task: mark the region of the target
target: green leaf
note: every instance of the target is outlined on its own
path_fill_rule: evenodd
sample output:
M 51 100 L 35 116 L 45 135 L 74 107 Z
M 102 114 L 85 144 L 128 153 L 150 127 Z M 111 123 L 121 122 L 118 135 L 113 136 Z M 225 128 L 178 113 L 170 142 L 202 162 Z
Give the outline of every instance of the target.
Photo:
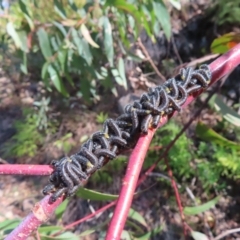
M 200 122 L 199 122 L 196 128 L 196 132 L 197 136 L 206 141 L 209 141 L 222 146 L 239 149 L 240 147 L 238 144 L 223 137 L 217 133 L 212 129 L 210 128 L 206 125 Z
M 142 215 L 138 213 L 138 212 L 131 208 L 130 209 L 128 215 L 128 217 L 138 222 L 144 226 L 146 227 L 148 226 L 145 220 L 142 216 Z
M 52 56 L 52 52 L 49 39 L 48 35 L 44 28 L 39 28 L 39 30 L 37 32 L 38 39 L 39 41 L 40 48 L 42 52 L 42 53 L 46 60 L 47 60 Z
M 63 227 L 57 226 L 43 226 L 39 228 L 38 229 L 39 233 L 43 234 L 44 233 L 48 234 L 52 234 L 52 233 L 63 229 Z
M 4 230 L 9 229 L 15 228 L 13 227 L 19 224 L 21 220 L 17 219 L 12 219 L 14 220 L 6 220 L 0 223 L 0 230 Z
M 41 240 L 71 240 L 69 239 L 74 240 L 79 240 L 79 237 L 71 232 L 64 232 L 64 233 L 58 236 L 50 236 L 42 235 L 41 233 L 40 237 L 41 235 Z
M 224 120 L 225 119 L 232 124 L 238 127 L 240 127 L 240 115 L 239 115 L 233 110 L 224 103 L 219 95 L 215 98 L 214 102 L 214 106 L 216 110 L 220 112 L 223 116 Z
M 114 200 L 118 198 L 120 196 L 116 195 L 102 193 L 95 191 L 84 188 L 80 188 L 77 193 L 77 196 L 81 197 L 83 199 L 87 199 L 99 201 L 105 201 Z
M 223 34 L 225 35 L 218 37 L 220 38 L 216 38 L 211 45 L 211 51 L 214 53 L 219 53 L 221 54 L 226 52 L 230 49 L 236 45 L 240 42 L 240 34 L 238 33 L 229 33 L 227 34 Z
M 147 233 L 141 236 L 142 237 L 135 238 L 135 240 L 148 240 L 152 238 L 150 237 L 153 237 L 157 234 L 161 232 L 163 229 L 163 227 L 161 226 L 159 227 L 158 227 Z
M 66 49 L 62 49 L 59 51 L 58 52 L 57 56 L 61 66 L 61 71 L 62 69 L 63 73 L 67 72 L 67 62 L 68 50 Z
M 27 44 L 27 33 L 24 31 L 18 31 L 18 35 L 21 43 L 21 47 L 20 45 L 22 51 L 26 53 L 30 52 L 29 51 Z
M 180 0 L 169 0 L 172 5 L 178 10 L 181 10 L 181 4 Z
M 22 62 L 20 66 L 21 71 L 25 74 L 28 74 L 27 63 L 27 53 L 26 52 L 22 52 L 22 59 L 23 57 Z
M 54 66 L 50 64 L 47 69 L 50 76 L 50 78 L 56 88 L 59 92 L 65 96 L 68 96 L 68 94 L 63 84 L 62 80 L 59 75 L 57 70 L 53 67 Z
M 192 231 L 191 230 L 191 234 L 194 240 L 209 240 L 209 238 L 204 234 L 200 232 Z
M 126 91 L 127 89 L 127 82 L 125 73 L 125 69 L 124 62 L 122 58 L 119 58 L 118 65 L 119 74 L 120 74 L 122 80 L 122 84 L 125 89 Z
M 82 55 L 85 59 L 89 66 L 90 66 L 92 62 L 92 58 L 93 58 L 90 50 L 88 42 L 84 39 L 82 39 L 82 45 L 83 51 L 83 55 Z
M 109 17 L 103 16 L 101 19 L 103 27 L 104 41 L 104 49 L 108 60 L 110 64 L 110 67 L 113 67 L 113 65 L 114 51 L 113 46 L 112 29 L 111 24 L 108 18 Z
M 76 47 L 77 47 L 78 53 L 80 56 L 83 54 L 83 50 L 82 41 L 76 29 L 72 28 L 71 30 L 73 41 Z
M 82 24 L 80 28 L 81 32 L 83 36 L 89 44 L 96 48 L 99 48 L 99 45 L 98 44 L 94 42 L 90 34 L 88 29 L 87 28 L 85 24 Z
M 121 234 L 121 239 L 127 240 L 131 240 L 132 239 L 128 231 L 124 230 L 123 230 Z
M 6 26 L 7 33 L 11 36 L 17 48 L 22 48 L 22 44 L 19 36 L 15 28 L 13 23 L 12 22 L 8 22 Z
M 219 197 L 217 197 L 208 202 L 204 204 L 198 206 L 190 207 L 185 207 L 184 210 L 184 214 L 191 216 L 192 215 L 196 215 L 208 210 L 213 207 L 214 207 L 217 202 L 219 201 Z
M 57 218 L 57 219 L 61 219 L 62 216 L 68 204 L 69 200 L 68 199 L 66 200 L 60 204 L 60 206 L 56 209 L 55 214 Z
M 162 0 L 157 1 L 153 1 L 153 7 L 155 14 L 156 17 L 160 23 L 166 36 L 168 40 L 170 40 L 171 34 L 171 27 L 170 16 L 167 9 Z
M 60 30 L 64 37 L 67 35 L 67 31 L 66 30 L 62 24 L 55 21 L 53 21 L 53 24 Z
M 29 25 L 31 30 L 34 30 L 34 24 L 32 20 L 30 15 L 29 14 L 28 9 L 27 11 L 27 7 L 24 1 L 20 0 L 19 3 L 20 8 L 21 10 L 24 14 L 24 16 L 27 21 Z
M 16 219 L 12 219 L 14 220 L 6 220 L 1 223 L 0 224 L 0 230 L 2 231 L 3 235 L 10 233 L 10 232 L 18 226 L 21 221 L 22 220 Z M 0 231 L 0 235 L 1 237 L 1 233 Z
M 94 229 L 89 229 L 81 233 L 79 236 L 83 237 L 91 234 L 95 232 L 96 232 L 97 229 L 96 229 L 92 228 Z
M 121 77 L 119 71 L 117 69 L 113 68 L 112 70 L 111 68 L 111 72 L 115 80 L 120 86 L 124 86 L 124 81 Z
M 58 13 L 61 18 L 65 19 L 67 18 L 66 16 L 66 12 L 65 12 L 63 4 L 61 0 L 60 1 L 56 0 L 54 0 L 54 8 L 57 13 Z

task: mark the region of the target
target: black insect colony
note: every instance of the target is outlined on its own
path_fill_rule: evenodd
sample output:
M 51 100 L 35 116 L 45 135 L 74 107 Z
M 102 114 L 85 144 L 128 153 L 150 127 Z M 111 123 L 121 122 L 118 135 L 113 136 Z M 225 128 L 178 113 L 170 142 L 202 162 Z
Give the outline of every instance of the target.
M 182 106 L 186 101 L 188 96 L 194 92 L 207 87 L 211 79 L 211 72 L 208 65 L 202 65 L 197 71 L 190 68 L 182 68 L 177 76 L 168 80 L 162 85 L 149 89 L 149 92 L 142 95 L 139 100 L 125 107 L 125 113 L 119 116 L 116 120 L 108 119 L 104 122 L 102 131 L 95 132 L 88 141 L 83 144 L 79 152 L 69 157 L 65 157 L 61 159 L 52 162 L 54 170 L 49 179 L 49 184 L 43 189 L 43 194 L 53 193 L 50 200 L 54 202 L 59 197 L 63 195 L 70 196 L 74 194 L 81 185 L 82 181 L 87 179 L 91 174 L 102 167 L 105 161 L 113 159 L 123 150 L 134 146 L 140 134 L 146 134 L 149 128 L 156 128 L 158 125 L 163 115 L 171 114 L 175 110 L 180 111 Z

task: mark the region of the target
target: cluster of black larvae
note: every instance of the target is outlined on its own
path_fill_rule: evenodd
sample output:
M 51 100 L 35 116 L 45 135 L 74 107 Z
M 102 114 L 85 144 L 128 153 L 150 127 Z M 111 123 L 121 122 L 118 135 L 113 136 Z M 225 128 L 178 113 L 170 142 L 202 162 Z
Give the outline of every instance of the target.
M 161 120 L 162 116 L 170 114 L 175 110 L 180 111 L 188 96 L 194 92 L 207 87 L 211 79 L 211 73 L 208 65 L 202 65 L 197 71 L 190 68 L 182 68 L 177 76 L 168 80 L 162 85 L 149 89 L 149 92 L 142 95 L 139 100 L 125 107 L 125 113 L 119 116 L 116 120 L 108 119 L 104 122 L 102 131 L 95 132 L 88 141 L 83 144 L 79 152 L 69 157 L 65 157 L 57 161 L 53 161 L 54 170 L 49 179 L 50 183 L 44 188 L 43 193 L 46 194 L 53 193 L 50 200 L 55 202 L 57 198 L 64 194 L 70 196 L 74 194 L 81 185 L 82 181 L 87 179 L 91 174 L 102 167 L 106 161 L 114 159 L 121 151 L 130 147 L 134 147 L 140 134 L 146 134 L 149 128 L 156 128 Z

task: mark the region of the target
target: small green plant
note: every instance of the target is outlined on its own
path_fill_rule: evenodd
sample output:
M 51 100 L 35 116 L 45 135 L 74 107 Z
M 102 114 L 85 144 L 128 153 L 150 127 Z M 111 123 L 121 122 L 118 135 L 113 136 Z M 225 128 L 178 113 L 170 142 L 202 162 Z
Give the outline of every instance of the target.
M 36 124 L 38 120 L 37 115 L 33 114 L 30 114 L 28 110 L 26 111 L 25 109 L 24 114 L 25 115 L 24 120 L 22 120 L 16 121 L 14 125 L 16 129 L 16 133 L 4 146 L 4 151 L 6 156 L 12 156 L 17 157 L 28 156 L 33 157 L 35 154 L 38 148 L 43 142 L 44 138 L 42 134 L 38 129 Z
M 108 113 L 101 112 L 97 115 L 96 120 L 96 122 L 100 124 L 103 124 L 104 122 L 108 117 Z
M 226 23 L 234 24 L 235 23 L 239 23 L 239 21 L 240 7 L 239 9 L 240 1 L 238 0 L 231 0 L 227 1 L 223 0 L 214 0 L 212 8 L 210 10 L 211 13 L 213 13 L 215 14 L 212 14 L 213 18 L 214 19 L 216 24 L 221 25 L 225 24 Z
M 57 147 L 59 150 L 63 150 L 64 153 L 67 154 L 69 153 L 73 146 L 75 146 L 75 142 L 71 141 L 72 135 L 72 133 L 67 133 L 67 134 L 56 141 L 55 141 L 53 145 Z
M 191 177 L 195 170 L 190 167 L 192 156 L 190 149 L 191 149 L 191 143 L 188 139 L 184 133 L 174 145 L 169 152 L 168 157 L 170 165 L 176 177 Z M 169 123 L 157 131 L 151 144 L 152 149 L 148 154 L 147 159 L 144 164 L 144 167 L 148 167 L 152 165 L 159 157 L 164 150 L 164 146 L 165 147 L 173 140 L 176 135 L 181 129 L 179 125 L 174 121 L 171 120 Z M 159 166 L 163 170 L 167 169 L 166 168 L 164 161 L 161 161 Z M 154 147 L 162 146 L 162 149 L 155 151 Z

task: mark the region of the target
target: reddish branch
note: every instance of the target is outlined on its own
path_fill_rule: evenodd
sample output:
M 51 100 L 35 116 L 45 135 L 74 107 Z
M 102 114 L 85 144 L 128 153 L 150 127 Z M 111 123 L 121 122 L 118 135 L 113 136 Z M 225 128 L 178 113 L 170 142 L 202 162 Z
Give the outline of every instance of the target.
M 51 174 L 53 170 L 52 166 L 48 165 L 29 165 L 11 164 L 3 164 L 1 165 L 0 166 L 0 175 L 39 175 L 49 175 Z
M 49 202 L 49 200 L 50 196 L 45 196 L 40 202 L 36 203 L 30 214 L 21 222 L 19 226 L 8 235 L 5 239 L 6 240 L 23 240 L 28 238 L 40 225 L 49 220 L 49 219 L 54 212 L 58 206 L 63 200 L 63 197 L 59 198 L 56 202 L 52 203 Z
M 126 174 L 123 181 L 123 185 L 121 191 L 114 214 L 110 223 L 106 238 L 108 240 L 115 240 L 120 239 L 121 233 L 124 227 L 127 218 L 128 212 L 132 202 L 133 196 L 141 169 L 152 138 L 156 130 L 149 130 L 149 133 L 145 136 L 140 137 L 140 138 L 130 157 Z M 41 202 L 37 203 L 34 208 L 32 213 L 27 216 L 23 221 L 11 234 L 7 236 L 6 240 L 21 240 L 25 239 L 44 222 L 46 222 L 58 205 L 62 202 L 63 198 L 59 198 L 55 203 L 49 203 L 49 196 L 44 198 Z M 213 75 L 211 85 L 235 68 L 240 62 L 240 43 L 227 53 L 223 55 L 209 65 Z M 188 97 L 188 98 L 183 107 L 185 107 L 193 101 L 198 95 L 202 93 L 202 90 Z M 169 117 L 164 117 L 158 127 L 160 127 L 166 123 Z M 3 174 L 1 168 L 4 165 L 0 165 L 0 173 Z M 41 175 L 45 175 L 44 171 L 40 171 Z M 35 169 L 43 167 L 41 166 L 35 166 Z M 49 169 L 45 169 L 47 173 L 45 174 L 49 174 Z M 18 175 L 22 172 L 16 171 Z

